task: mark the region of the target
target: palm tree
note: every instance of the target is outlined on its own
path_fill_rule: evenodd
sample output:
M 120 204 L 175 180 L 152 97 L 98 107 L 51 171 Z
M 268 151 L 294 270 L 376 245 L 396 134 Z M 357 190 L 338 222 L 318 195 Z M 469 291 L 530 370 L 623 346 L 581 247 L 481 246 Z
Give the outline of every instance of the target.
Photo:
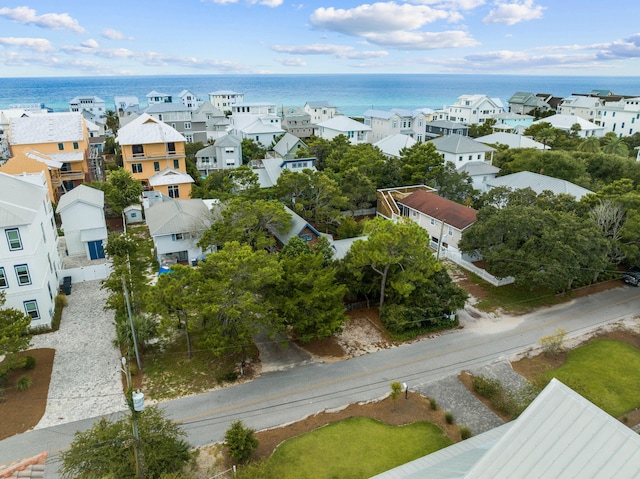
M 119 128 L 119 118 L 116 112 L 112 110 L 108 110 L 105 112 L 106 120 L 106 125 L 107 129 L 111 131 L 111 133 L 115 136 Z
M 605 137 L 604 142 L 604 146 L 602 149 L 603 153 L 610 154 L 626 157 L 628 156 L 628 148 L 621 138 L 616 136 L 612 133 L 608 133 Z
M 601 151 L 600 144 L 600 140 L 594 136 L 590 136 L 583 141 L 578 147 L 579 152 L 580 151 L 593 153 L 597 153 Z

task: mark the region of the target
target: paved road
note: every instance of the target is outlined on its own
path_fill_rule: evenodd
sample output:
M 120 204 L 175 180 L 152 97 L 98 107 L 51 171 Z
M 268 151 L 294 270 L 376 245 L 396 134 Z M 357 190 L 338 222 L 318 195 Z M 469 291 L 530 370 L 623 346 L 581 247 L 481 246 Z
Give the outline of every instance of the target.
M 293 422 L 319 411 L 343 407 L 351 403 L 374 400 L 388 394 L 390 381 L 406 382 L 410 388 L 428 388 L 429 383 L 465 369 L 472 369 L 513 355 L 536 345 L 540 338 L 554 333 L 560 326 L 567 331 L 569 337 L 581 335 L 597 327 L 635 315 L 640 311 L 640 288 L 622 287 L 515 318 L 504 318 L 488 326 L 463 328 L 437 337 L 340 362 L 307 364 L 291 369 L 266 373 L 255 380 L 244 384 L 167 402 L 162 405 L 171 417 L 183 423 L 192 446 L 199 446 L 223 439 L 224 432 L 232 421 L 241 419 L 248 425 L 258 430 Z M 93 421 L 87 420 L 28 432 L 0 442 L 0 463 L 48 450 L 53 458 L 72 441 L 74 431 L 88 428 Z

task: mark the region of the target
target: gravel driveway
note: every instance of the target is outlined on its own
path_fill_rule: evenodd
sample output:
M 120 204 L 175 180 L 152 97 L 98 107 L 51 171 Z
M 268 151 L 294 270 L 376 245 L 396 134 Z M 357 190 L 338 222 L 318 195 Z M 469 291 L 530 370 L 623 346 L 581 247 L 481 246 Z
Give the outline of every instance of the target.
M 73 284 L 71 295 L 67 296 L 68 304 L 64 309 L 59 331 L 33 336 L 32 348 L 55 348 L 54 363 L 45 414 L 36 427 L 37 429 L 120 411 L 126 408 L 122 391 L 119 350 L 112 345 L 112 341 L 115 337 L 114 313 L 103 309 L 107 296 L 107 291 L 101 289 L 101 280 Z

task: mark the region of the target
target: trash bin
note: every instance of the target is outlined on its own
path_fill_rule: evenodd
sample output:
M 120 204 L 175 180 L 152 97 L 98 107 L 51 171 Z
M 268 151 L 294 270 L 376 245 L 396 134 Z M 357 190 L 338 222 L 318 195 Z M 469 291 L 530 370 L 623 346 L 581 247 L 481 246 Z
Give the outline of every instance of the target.
M 63 279 L 63 290 L 66 296 L 71 294 L 71 276 L 65 276 Z

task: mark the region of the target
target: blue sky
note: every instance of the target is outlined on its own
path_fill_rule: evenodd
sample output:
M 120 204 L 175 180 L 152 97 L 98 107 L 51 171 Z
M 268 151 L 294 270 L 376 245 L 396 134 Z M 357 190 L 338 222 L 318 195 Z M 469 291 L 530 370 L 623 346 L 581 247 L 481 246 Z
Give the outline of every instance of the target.
M 296 2 L 285 0 L 181 0 L 84 2 L 76 0 L 4 1 L 0 7 L 0 77 L 51 76 L 271 73 L 497 73 L 543 75 L 640 75 L 640 3 L 636 0 L 615 0 L 604 3 L 572 0 L 422 0 L 365 2 L 350 0 L 316 0 Z

